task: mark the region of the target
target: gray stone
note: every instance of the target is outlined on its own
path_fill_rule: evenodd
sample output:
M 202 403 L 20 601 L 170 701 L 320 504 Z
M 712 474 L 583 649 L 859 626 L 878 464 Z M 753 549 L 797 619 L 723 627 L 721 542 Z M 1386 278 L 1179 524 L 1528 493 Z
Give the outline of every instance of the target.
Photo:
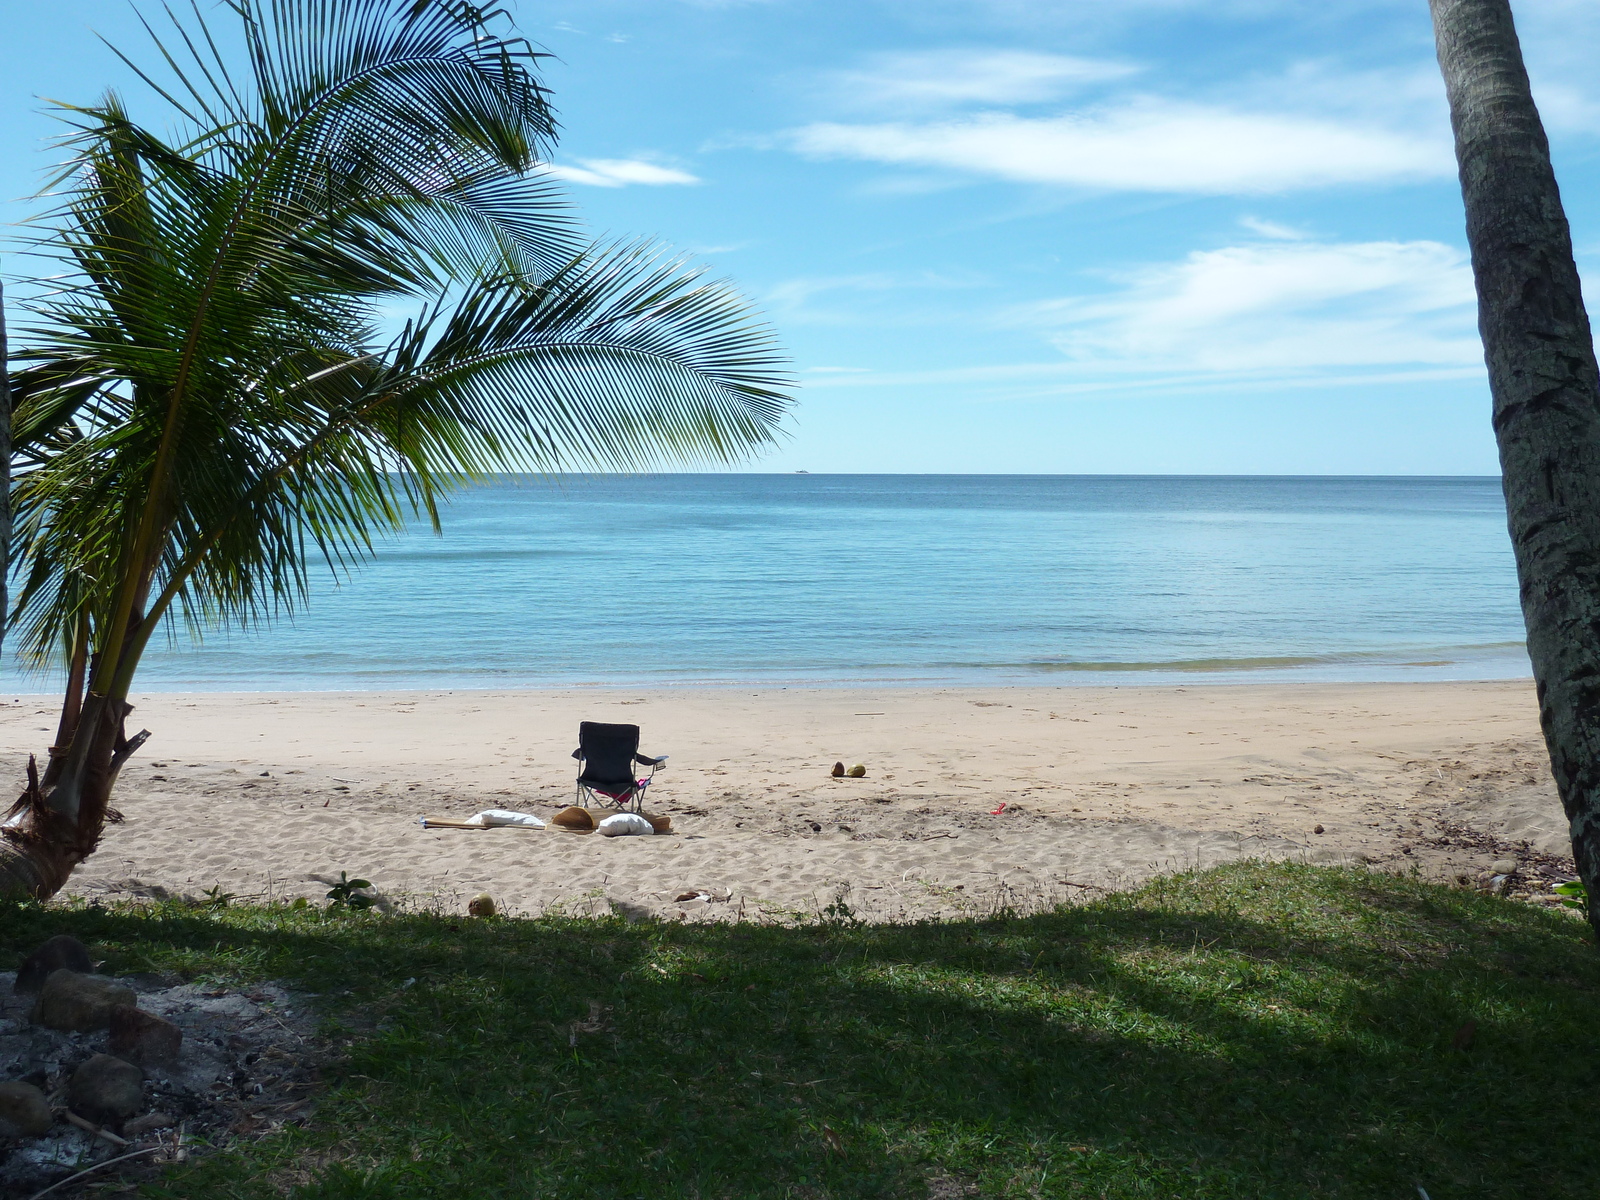
M 111 1008 L 118 1004 L 136 1007 L 138 998 L 133 990 L 106 978 L 61 969 L 52 973 L 47 979 L 35 1005 L 31 1018 L 34 1023 L 65 1031 L 90 1031 L 108 1028 L 110 1021 Z
M 111 1008 L 109 1025 L 110 1033 L 108 1048 L 114 1054 L 143 1065 L 170 1064 L 177 1060 L 183 1039 L 182 1030 L 167 1020 L 128 1005 L 117 1004 Z
M 1515 873 L 1520 865 L 1515 858 L 1501 858 L 1492 863 L 1489 869 L 1491 874 L 1500 875 L 1509 875 Z
M 24 1082 L 0 1082 L 0 1137 L 37 1137 L 49 1132 L 54 1122 L 54 1118 L 46 1096 L 39 1088 Z
M 13 990 L 20 994 L 39 994 L 50 974 L 59 969 L 65 969 L 85 975 L 93 973 L 93 965 L 86 947 L 77 939 L 67 935 L 58 935 L 49 939 L 36 949 L 19 968 Z
M 68 1106 L 80 1116 L 101 1124 L 113 1124 L 136 1114 L 143 1105 L 142 1085 L 145 1074 L 138 1066 L 110 1055 L 96 1054 L 80 1065 L 73 1073 L 68 1088 Z

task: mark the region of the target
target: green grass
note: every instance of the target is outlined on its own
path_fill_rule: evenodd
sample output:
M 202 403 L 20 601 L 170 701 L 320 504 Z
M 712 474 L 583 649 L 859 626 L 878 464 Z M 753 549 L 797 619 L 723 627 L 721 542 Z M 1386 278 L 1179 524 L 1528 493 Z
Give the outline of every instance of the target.
M 1595 1036 L 1600 958 L 1576 916 L 1357 870 L 1246 864 L 1159 881 L 1138 892 L 1042 916 L 928 925 L 709 926 L 574 919 L 467 921 L 429 916 L 333 915 L 277 908 L 113 910 L 22 907 L 3 914 L 0 945 L 14 956 L 51 932 L 70 931 L 100 947 L 114 970 L 165 968 L 229 979 L 278 978 L 318 990 L 348 1046 L 311 1125 L 181 1168 L 144 1193 L 165 1198 L 344 1197 L 922 1197 L 966 1194 L 1060 1197 L 1417 1198 L 1419 1183 L 1432 1199 L 1591 1196 L 1596 1177 L 1592 1099 L 1600 1085 Z M 571 1031 L 598 1004 L 607 1030 Z M 1479 1023 L 1469 1049 L 1451 1043 L 1467 1020 Z

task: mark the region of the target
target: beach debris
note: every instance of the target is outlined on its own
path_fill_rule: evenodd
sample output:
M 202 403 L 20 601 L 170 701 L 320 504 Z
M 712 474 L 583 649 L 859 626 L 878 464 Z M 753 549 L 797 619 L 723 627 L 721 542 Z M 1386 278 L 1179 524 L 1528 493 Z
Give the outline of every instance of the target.
M 1007 810 L 1008 806 L 1007 802 L 1002 801 L 996 808 L 990 811 L 989 815 L 1001 815 Z
M 832 777 L 839 778 L 845 776 L 845 767 L 842 761 L 836 761 L 830 773 Z
M 0 1083 L 0 1138 L 29 1138 L 41 1136 L 51 1129 L 54 1119 L 50 1104 L 43 1091 L 30 1083 L 15 1081 Z
M 104 1029 L 109 1026 L 112 1008 L 117 1005 L 137 1006 L 136 995 L 132 989 L 98 976 L 82 974 L 63 968 L 53 972 L 45 982 L 30 1018 L 33 1023 L 62 1031 L 81 1032 Z
M 469 899 L 468 910 L 470 916 L 480 918 L 492 917 L 496 915 L 496 906 L 492 897 L 486 893 L 481 893 Z
M 176 1061 L 181 1050 L 183 1034 L 181 1029 L 167 1020 L 129 1005 L 115 1005 L 110 1012 L 108 1048 L 112 1053 L 142 1065 L 169 1064 Z
M 136 1139 L 146 1134 L 174 1127 L 178 1123 L 175 1115 L 162 1111 L 156 1111 L 124 1122 L 123 1132 L 127 1137 Z
M 144 1071 L 136 1065 L 108 1054 L 95 1054 L 76 1068 L 70 1079 L 67 1098 L 70 1108 L 81 1117 L 103 1124 L 116 1123 L 135 1115 L 143 1105 Z
M 861 778 L 866 776 L 866 767 L 862 763 L 857 763 L 848 768 L 845 773 L 848 777 L 855 778 Z
M 569 1026 L 569 1046 L 577 1046 L 579 1034 L 611 1032 L 615 1028 L 609 1017 L 613 1010 L 608 1006 L 602 1006 L 599 1002 L 590 1000 L 588 1004 L 588 1019 L 572 1021 Z
M 602 819 L 596 829 L 601 835 L 609 837 L 641 835 L 652 835 L 656 833 L 654 825 L 640 814 L 632 813 L 617 813 Z
M 1319 824 L 1314 826 L 1313 833 L 1319 835 L 1324 834 L 1325 830 L 1323 825 Z
M 77 939 L 68 935 L 58 935 L 50 938 L 33 951 L 18 970 L 13 991 L 19 994 L 38 994 L 49 977 L 57 969 L 65 969 L 84 975 L 94 974 L 94 967 L 86 947 Z
M 594 819 L 587 809 L 576 806 L 569 806 L 554 815 L 551 820 L 552 824 L 560 828 L 577 831 L 588 831 L 594 829 L 595 825 Z

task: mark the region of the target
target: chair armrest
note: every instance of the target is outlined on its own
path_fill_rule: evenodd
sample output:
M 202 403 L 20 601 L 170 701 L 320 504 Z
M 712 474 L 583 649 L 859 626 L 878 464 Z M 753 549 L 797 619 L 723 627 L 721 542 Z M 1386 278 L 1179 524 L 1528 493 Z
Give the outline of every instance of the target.
M 634 760 L 637 764 L 655 767 L 659 766 L 667 760 L 668 756 L 664 755 L 656 757 L 651 757 L 642 755 L 635 753 Z
M 571 757 L 576 760 L 582 760 L 584 756 L 582 749 L 581 748 L 573 750 Z

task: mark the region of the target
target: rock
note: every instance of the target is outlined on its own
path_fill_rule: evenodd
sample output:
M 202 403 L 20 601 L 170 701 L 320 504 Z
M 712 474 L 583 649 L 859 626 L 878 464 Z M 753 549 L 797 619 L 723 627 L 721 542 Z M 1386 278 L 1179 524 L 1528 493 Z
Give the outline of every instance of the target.
M 1515 858 L 1501 858 L 1493 862 L 1488 870 L 1491 875 L 1510 875 L 1516 872 L 1520 864 Z
M 123 1136 L 130 1139 L 136 1139 L 148 1133 L 170 1128 L 177 1124 L 177 1119 L 171 1114 L 164 1112 L 153 1112 L 144 1116 L 135 1118 L 126 1122 L 123 1127 Z
M 94 967 L 86 947 L 77 939 L 67 935 L 58 935 L 47 940 L 30 955 L 18 970 L 13 990 L 20 994 L 36 994 L 40 992 L 49 976 L 60 968 L 86 975 L 93 974 Z
M 51 1129 L 54 1119 L 49 1103 L 43 1091 L 29 1083 L 19 1082 L 0 1083 L 0 1136 L 13 1138 L 42 1136 Z
M 847 770 L 846 775 L 852 778 L 860 778 L 864 777 L 866 773 L 866 767 L 862 764 L 858 763 L 853 765 Z
M 116 1123 L 134 1115 L 143 1105 L 143 1071 L 136 1065 L 106 1054 L 96 1054 L 80 1065 L 73 1073 L 68 1088 L 68 1105 L 80 1117 L 102 1124 Z
M 495 903 L 491 896 L 486 893 L 481 893 L 469 900 L 468 909 L 469 915 L 481 918 L 494 916 L 496 912 Z
M 832 777 L 838 778 L 845 776 L 845 768 L 842 761 L 835 763 L 830 773 Z
M 34 1023 L 65 1031 L 91 1031 L 109 1027 L 112 1008 L 117 1005 L 137 1006 L 137 995 L 132 989 L 102 977 L 82 974 L 59 968 L 47 978 L 30 1018 Z
M 1313 833 L 1319 835 L 1325 833 L 1324 825 L 1318 824 L 1314 826 Z
M 551 823 L 563 829 L 584 831 L 591 830 L 596 826 L 592 816 L 587 809 L 575 806 L 570 806 L 555 814 Z
M 178 1058 L 183 1038 L 182 1030 L 170 1022 L 132 1006 L 118 1004 L 112 1007 L 109 1021 L 110 1035 L 108 1046 L 112 1053 L 143 1065 L 174 1063 Z

